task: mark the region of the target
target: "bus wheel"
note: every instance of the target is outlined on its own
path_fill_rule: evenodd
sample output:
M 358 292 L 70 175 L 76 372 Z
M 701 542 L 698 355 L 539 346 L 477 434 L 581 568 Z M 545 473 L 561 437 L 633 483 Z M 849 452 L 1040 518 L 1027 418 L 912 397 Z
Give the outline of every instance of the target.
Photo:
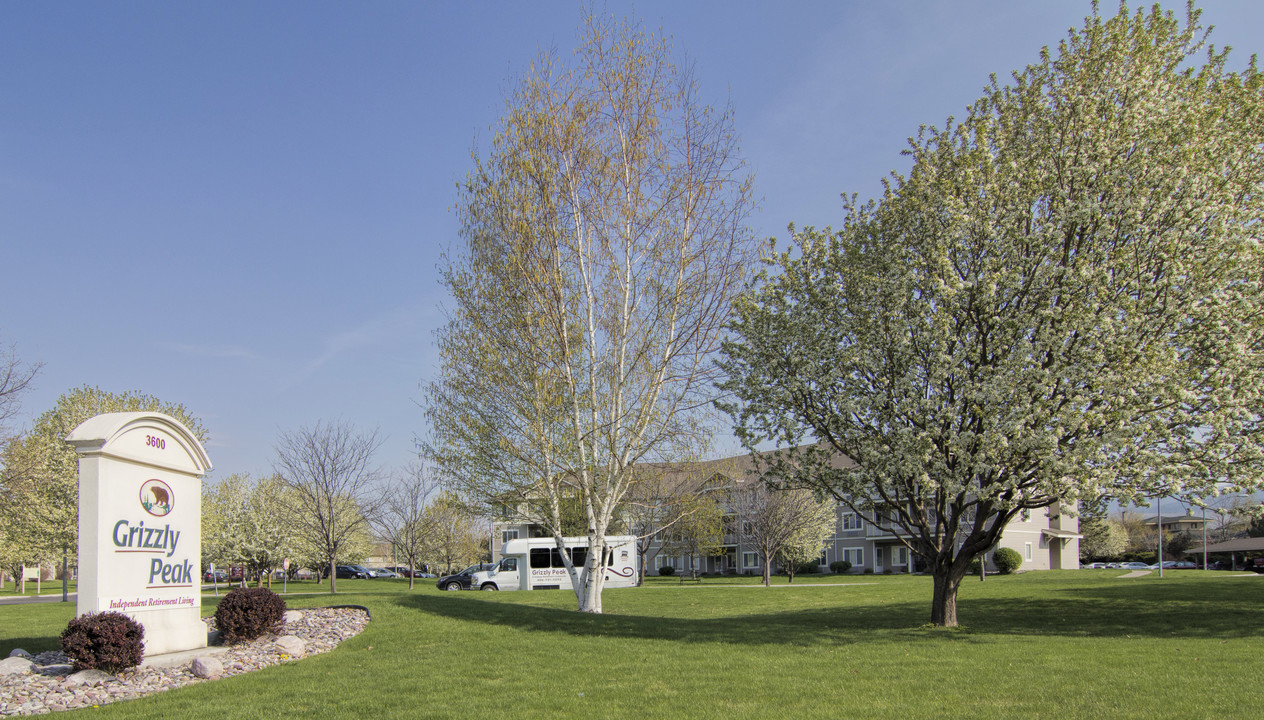
M 498 589 L 496 585 L 489 583 L 482 585 L 480 589 L 484 591 L 497 591 Z

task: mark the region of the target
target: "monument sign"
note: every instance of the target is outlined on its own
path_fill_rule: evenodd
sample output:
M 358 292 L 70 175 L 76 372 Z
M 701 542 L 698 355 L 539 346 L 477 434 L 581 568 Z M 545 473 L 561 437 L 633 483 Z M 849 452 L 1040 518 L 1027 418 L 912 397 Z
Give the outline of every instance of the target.
M 129 615 L 145 627 L 145 652 L 148 656 L 206 647 L 207 627 L 201 619 L 200 553 L 201 537 L 201 479 L 212 467 L 199 441 L 180 422 L 164 414 L 144 412 L 104 413 L 82 423 L 66 438 L 79 455 L 79 566 L 77 614 L 114 611 Z

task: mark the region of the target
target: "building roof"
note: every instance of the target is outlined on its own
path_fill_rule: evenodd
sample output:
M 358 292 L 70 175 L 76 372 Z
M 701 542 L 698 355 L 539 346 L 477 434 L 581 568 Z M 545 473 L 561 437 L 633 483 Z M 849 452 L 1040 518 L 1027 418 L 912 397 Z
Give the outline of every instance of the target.
M 760 473 L 756 456 L 771 455 L 777 451 L 765 451 L 757 453 L 750 453 L 712 460 L 698 461 L 639 463 L 633 466 L 633 472 L 641 473 L 642 482 L 632 490 L 631 495 L 650 494 L 663 487 L 671 487 L 695 492 L 725 488 L 740 487 L 757 479 Z M 831 456 L 831 466 L 840 469 L 854 467 L 855 463 L 848 457 L 835 453 Z
M 1083 535 L 1073 531 L 1054 528 L 1041 528 L 1040 531 L 1045 536 L 1064 539 L 1082 539 Z
M 1194 522 L 1201 523 L 1205 521 L 1202 517 L 1185 514 L 1179 515 L 1168 515 L 1162 516 L 1162 523 L 1165 525 L 1170 524 L 1174 524 L 1182 522 Z M 1157 525 L 1157 516 L 1150 516 L 1144 520 L 1145 524 L 1150 525 Z
M 1206 552 L 1210 553 L 1229 552 L 1251 552 L 1264 551 L 1264 537 L 1249 537 L 1247 538 L 1239 538 L 1219 543 L 1210 544 L 1206 546 Z M 1184 554 L 1200 554 L 1205 551 L 1202 545 L 1188 548 Z

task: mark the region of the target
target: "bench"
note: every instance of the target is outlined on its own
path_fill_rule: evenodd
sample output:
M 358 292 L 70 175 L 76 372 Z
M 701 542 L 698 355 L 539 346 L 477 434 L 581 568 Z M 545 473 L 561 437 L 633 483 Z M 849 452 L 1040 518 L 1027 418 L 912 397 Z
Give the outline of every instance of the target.
M 692 577 L 687 574 L 682 574 L 679 576 L 679 580 L 681 583 L 688 582 L 696 582 L 700 583 L 702 579 L 701 576 L 696 577 Z

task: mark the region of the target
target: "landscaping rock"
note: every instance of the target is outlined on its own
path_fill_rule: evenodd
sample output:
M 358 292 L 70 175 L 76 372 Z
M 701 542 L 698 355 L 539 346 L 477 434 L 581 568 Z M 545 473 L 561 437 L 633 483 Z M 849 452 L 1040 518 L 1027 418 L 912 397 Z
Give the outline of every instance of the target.
M 30 653 L 21 648 L 13 648 L 10 653 L 8 657 L 19 657 L 28 659 L 32 657 Z
M 28 657 L 12 656 L 0 661 L 0 675 L 8 675 L 27 674 L 31 672 L 34 666 L 33 662 Z
M 205 656 L 207 657 L 198 657 L 194 659 L 191 666 L 191 670 L 194 676 L 204 679 L 213 679 L 217 678 L 223 674 L 223 664 L 215 657 Z
M 94 669 L 90 669 L 77 672 L 70 675 L 64 680 L 67 685 L 96 685 L 104 682 L 116 680 L 115 676 L 100 670 Z
M 287 654 L 292 657 L 302 657 L 306 652 L 306 642 L 297 636 L 287 635 L 277 639 L 273 645 L 274 649 L 282 653 Z
M 168 666 L 138 667 L 122 671 L 116 679 L 101 672 L 106 681 L 93 680 L 86 684 L 63 676 L 71 673 L 70 659 L 62 650 L 50 650 L 33 655 L 33 672 L 0 676 L 0 718 L 85 708 L 142 697 L 166 690 L 209 681 L 194 674 L 190 661 Z M 313 608 L 303 611 L 303 618 L 284 629 L 305 642 L 303 657 L 330 651 L 343 641 L 361 632 L 370 620 L 363 608 Z M 296 656 L 278 651 L 274 638 L 260 639 L 231 646 L 218 658 L 223 668 L 221 678 L 257 670 L 284 662 Z M 210 628 L 214 627 L 213 618 L 204 618 Z M 26 658 L 9 658 L 20 661 Z
M 284 621 L 287 625 L 298 622 L 302 619 L 303 615 L 302 613 L 296 610 L 286 610 L 284 617 Z

